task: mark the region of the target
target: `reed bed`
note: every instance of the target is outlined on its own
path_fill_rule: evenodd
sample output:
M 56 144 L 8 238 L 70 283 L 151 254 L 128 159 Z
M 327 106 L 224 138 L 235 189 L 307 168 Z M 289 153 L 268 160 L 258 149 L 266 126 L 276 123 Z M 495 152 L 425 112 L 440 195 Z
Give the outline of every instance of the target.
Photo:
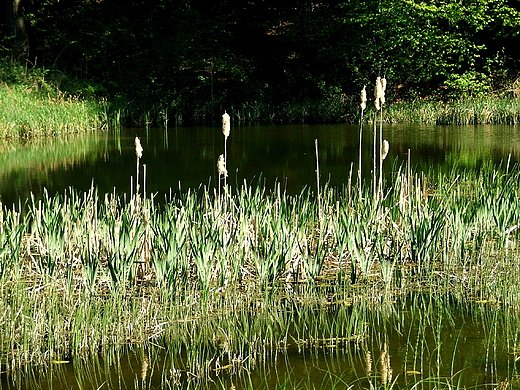
M 512 125 L 520 123 L 520 100 L 517 98 L 475 98 L 445 102 L 439 101 L 426 101 L 394 102 L 388 106 L 385 117 L 385 121 L 392 123 L 424 123 L 442 125 L 462 125 L 485 124 L 501 124 Z
M 161 204 L 136 193 L 130 202 L 115 194 L 99 195 L 95 189 L 82 193 L 71 189 L 60 195 L 33 199 L 23 207 L 2 207 L 0 215 L 0 334 L 2 339 L 1 370 L 15 373 L 29 364 L 47 368 L 51 361 L 68 361 L 134 345 L 167 347 L 180 376 L 197 384 L 214 377 L 216 367 L 226 367 L 226 371 L 246 372 L 295 345 L 304 350 L 323 348 L 323 344 L 350 345 L 366 338 L 368 322 L 350 312 L 352 305 L 369 311 L 384 302 L 405 299 L 411 293 L 425 292 L 447 303 L 454 297 L 461 302 L 489 302 L 508 313 L 514 313 L 520 301 L 518 258 L 519 166 L 489 167 L 476 171 L 453 170 L 449 175 L 415 174 L 407 166 L 386 178 L 383 195 L 374 197 L 371 185 L 363 186 L 360 198 L 357 188 L 321 188 L 319 209 L 314 194 L 305 189 L 298 197 L 246 185 L 219 195 L 208 190 L 190 191 Z M 309 315 L 316 310 L 343 311 L 341 315 L 317 317 Z M 394 379 L 382 381 L 379 371 L 377 383 L 388 387 Z M 441 371 L 424 374 L 424 379 L 439 376 Z M 167 377 L 174 381 L 177 370 Z

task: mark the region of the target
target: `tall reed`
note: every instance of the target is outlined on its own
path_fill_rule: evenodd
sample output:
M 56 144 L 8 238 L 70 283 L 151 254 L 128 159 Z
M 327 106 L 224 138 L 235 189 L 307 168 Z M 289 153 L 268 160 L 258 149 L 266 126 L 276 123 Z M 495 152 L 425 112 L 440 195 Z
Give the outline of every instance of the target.
M 365 85 L 361 91 L 361 101 L 360 106 L 361 112 L 360 117 L 359 140 L 359 150 L 358 155 L 359 153 L 358 170 L 358 184 L 359 198 L 362 194 L 362 170 L 361 172 L 362 166 L 362 142 L 363 124 L 363 120 L 364 112 L 366 108 L 367 97 L 366 92 L 366 87 Z

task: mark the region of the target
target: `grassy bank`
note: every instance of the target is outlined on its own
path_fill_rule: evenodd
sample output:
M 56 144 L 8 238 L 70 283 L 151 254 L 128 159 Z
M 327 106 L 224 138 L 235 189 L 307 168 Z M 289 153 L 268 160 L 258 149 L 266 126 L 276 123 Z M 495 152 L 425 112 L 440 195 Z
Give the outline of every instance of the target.
M 391 123 L 424 123 L 442 125 L 462 125 L 485 124 L 499 124 L 512 125 L 520 123 L 520 98 L 490 98 L 476 98 L 444 102 L 436 101 L 424 101 L 402 102 L 390 104 L 385 115 L 385 121 Z
M 274 358 L 298 339 L 302 350 L 318 348 L 326 341 L 370 337 L 370 325 L 384 314 L 381 302 L 400 302 L 412 293 L 427 293 L 438 302 L 489 302 L 506 317 L 517 310 L 520 299 L 518 259 L 518 224 L 520 209 L 517 184 L 520 179 L 519 166 L 497 169 L 489 167 L 478 171 L 455 171 L 443 177 L 413 174 L 405 167 L 386 182 L 383 199 L 374 199 L 371 186 L 363 189 L 359 197 L 357 188 L 321 189 L 319 203 L 308 191 L 294 197 L 247 186 L 238 189 L 234 195 L 215 196 L 211 191 L 189 192 L 159 207 L 147 199 L 68 191 L 63 195 L 32 202 L 23 210 L 3 207 L 0 217 L 0 332 L 3 347 L 1 357 L 2 369 L 15 373 L 29 363 L 47 368 L 51 361 L 71 361 L 133 345 L 166 347 L 180 377 L 203 381 L 215 374 L 215 363 L 244 373 L 267 359 Z M 333 313 L 352 307 L 362 309 L 354 318 L 349 308 L 340 316 L 311 317 L 315 310 Z M 433 372 L 424 372 L 425 381 Z
M 61 85 L 40 69 L 27 70 L 15 64 L 3 61 L 0 65 L 0 137 L 4 138 L 33 137 L 51 135 L 58 135 L 92 130 L 101 128 L 107 124 L 106 105 L 91 94 L 87 95 L 78 89 L 79 83 L 73 86 L 67 85 L 64 81 Z
M 91 85 L 85 80 L 73 79 L 56 71 L 48 71 L 36 68 L 29 70 L 6 61 L 0 63 L 0 137 L 27 137 L 43 135 L 55 135 L 89 130 L 109 125 L 130 124 L 158 124 L 167 126 L 173 124 L 209 123 L 219 121 L 220 112 L 229 111 L 233 113 L 233 122 L 304 123 L 357 123 L 359 119 L 359 104 L 357 96 L 348 96 L 337 91 L 312 99 L 297 99 L 281 102 L 257 100 L 236 104 L 229 107 L 222 107 L 209 101 L 187 104 L 180 95 L 173 103 L 164 101 L 159 97 L 145 104 L 139 99 L 122 95 L 104 100 L 99 97 L 108 95 L 102 86 Z M 444 100 L 416 100 L 400 101 L 391 99 L 397 92 L 392 90 L 390 84 L 383 121 L 390 123 L 419 123 L 460 125 L 467 124 L 517 124 L 520 120 L 520 101 L 517 95 L 483 96 L 475 98 Z M 373 104 L 368 104 L 368 110 L 365 117 L 368 121 Z M 510 91 L 518 91 L 512 86 Z

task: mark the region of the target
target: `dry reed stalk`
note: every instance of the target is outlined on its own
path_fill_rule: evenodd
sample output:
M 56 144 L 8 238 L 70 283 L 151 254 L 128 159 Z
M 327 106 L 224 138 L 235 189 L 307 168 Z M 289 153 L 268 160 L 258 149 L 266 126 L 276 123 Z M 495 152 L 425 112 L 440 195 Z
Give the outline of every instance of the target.
M 359 196 L 360 200 L 362 197 L 362 173 L 361 169 L 362 163 L 362 138 L 363 120 L 364 112 L 366 108 L 367 97 L 366 92 L 366 86 L 364 86 L 361 92 L 361 101 L 360 105 L 361 111 L 360 119 L 359 142 L 359 150 L 358 173 L 358 178 Z
M 218 158 L 217 163 L 217 167 L 219 182 L 219 191 L 218 193 L 220 198 L 220 182 L 222 176 L 224 179 L 224 183 L 226 183 L 226 178 L 228 174 L 226 166 L 226 162 L 225 158 L 223 154 L 221 154 Z M 225 186 L 227 184 L 224 184 L 224 188 Z
M 316 169 L 317 187 L 317 191 L 318 211 L 318 216 L 320 224 L 321 224 L 322 213 L 321 208 L 321 202 L 320 187 L 320 183 L 319 162 L 318 145 L 318 141 L 319 140 L 315 139 L 315 145 L 316 165 Z

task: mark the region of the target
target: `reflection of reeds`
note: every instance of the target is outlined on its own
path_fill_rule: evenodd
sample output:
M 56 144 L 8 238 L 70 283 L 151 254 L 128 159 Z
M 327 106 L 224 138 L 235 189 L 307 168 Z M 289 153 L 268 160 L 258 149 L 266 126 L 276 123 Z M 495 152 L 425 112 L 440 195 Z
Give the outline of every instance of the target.
M 379 362 L 380 362 L 381 380 L 384 385 L 388 384 L 392 382 L 393 374 L 393 370 L 391 366 L 390 355 L 388 351 L 388 343 L 384 341 Z

